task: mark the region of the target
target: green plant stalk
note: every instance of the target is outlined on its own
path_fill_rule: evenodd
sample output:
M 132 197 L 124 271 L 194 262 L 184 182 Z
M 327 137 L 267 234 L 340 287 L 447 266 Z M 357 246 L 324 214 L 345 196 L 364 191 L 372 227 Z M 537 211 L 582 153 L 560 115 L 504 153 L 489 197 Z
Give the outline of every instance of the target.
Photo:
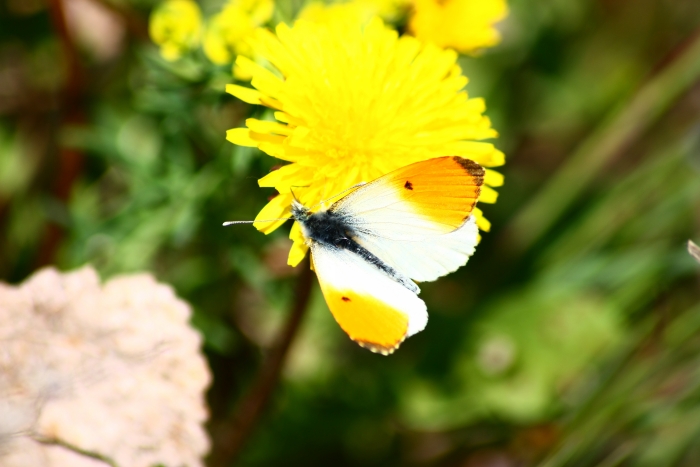
M 697 334 L 700 324 L 699 317 L 700 307 L 695 306 L 678 317 L 666 327 L 665 350 L 657 355 L 643 357 L 649 352 L 650 346 L 661 337 L 652 335 L 658 324 L 653 318 L 642 323 L 628 342 L 622 345 L 615 362 L 609 367 L 605 378 L 586 403 L 582 405 L 568 422 L 560 443 L 537 467 L 565 467 L 571 465 L 591 465 L 592 457 L 600 453 L 600 444 L 633 420 L 629 413 L 630 399 L 641 393 L 659 395 L 670 369 L 683 365 L 688 368 L 693 368 L 698 364 L 687 360 L 687 353 L 695 353 L 692 341 Z M 638 435 L 636 439 L 628 439 L 625 444 L 633 451 L 619 450 L 610 453 L 600 466 L 610 467 L 618 464 L 634 454 L 634 448 L 643 443 L 643 435 Z M 669 405 L 677 402 L 659 400 L 652 402 L 656 411 L 662 411 Z M 690 401 L 697 396 L 697 388 L 682 396 Z M 680 456 L 688 448 L 686 444 L 676 457 Z M 675 465 L 676 459 L 662 465 Z M 695 440 L 697 436 L 689 436 L 688 440 Z
M 511 222 L 506 231 L 515 249 L 525 251 L 538 241 L 595 178 L 603 168 L 616 154 L 646 131 L 672 104 L 700 79 L 700 34 L 697 34 L 672 63 L 662 70 L 643 87 L 632 99 L 611 112 L 610 116 L 578 148 L 551 179 L 530 201 Z
M 96 452 L 90 451 L 68 442 L 56 438 L 46 437 L 37 434 L 33 434 L 31 438 L 38 443 L 50 446 L 57 446 L 70 451 L 80 456 L 82 456 L 99 461 L 111 467 L 119 467 L 115 461 L 109 457 Z

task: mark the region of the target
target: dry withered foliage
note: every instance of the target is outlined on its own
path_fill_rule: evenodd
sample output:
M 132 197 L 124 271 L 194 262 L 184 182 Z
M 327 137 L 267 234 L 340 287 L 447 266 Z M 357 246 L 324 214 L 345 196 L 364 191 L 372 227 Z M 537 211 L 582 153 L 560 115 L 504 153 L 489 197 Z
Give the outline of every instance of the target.
M 691 256 L 697 260 L 699 263 L 700 261 L 700 247 L 693 242 L 689 240 L 688 243 L 688 250 Z
M 200 466 L 210 444 L 202 425 L 208 416 L 203 394 L 210 381 L 210 373 L 200 349 L 201 337 L 188 323 L 191 312 L 188 305 L 176 297 L 169 286 L 157 283 L 148 273 L 118 277 L 102 285 L 94 269 L 86 267 L 63 275 L 52 268 L 40 270 L 17 288 L 0 283 L 0 464 L 6 467 L 93 467 L 109 465 L 135 467 L 158 465 L 169 466 Z

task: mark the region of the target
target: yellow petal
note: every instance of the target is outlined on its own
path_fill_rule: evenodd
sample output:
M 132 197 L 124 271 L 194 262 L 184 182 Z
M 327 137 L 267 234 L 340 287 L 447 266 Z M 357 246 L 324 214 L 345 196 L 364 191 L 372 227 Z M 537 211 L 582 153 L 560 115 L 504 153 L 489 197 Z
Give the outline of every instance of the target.
M 275 144 L 280 145 L 285 141 L 286 136 L 274 135 L 265 133 L 261 133 L 251 130 L 249 133 L 250 138 L 256 141 L 260 144 L 265 143 L 271 143 Z
M 253 131 L 260 133 L 273 133 L 279 135 L 285 135 L 287 136 L 293 134 L 293 129 L 291 129 L 285 125 L 275 122 L 259 120 L 254 118 L 250 118 L 246 120 L 246 125 Z
M 253 23 L 259 25 L 267 22 L 272 16 L 274 12 L 275 4 L 273 0 L 258 0 L 254 5 L 250 12 L 250 16 Z
M 182 54 L 182 50 L 178 45 L 166 43 L 161 46 L 161 56 L 167 61 L 175 61 L 180 58 Z
M 501 166 L 505 164 L 505 155 L 502 151 L 496 150 L 485 157 L 483 162 L 475 161 L 486 167 L 496 167 Z
M 264 67 L 247 57 L 243 56 L 238 56 L 236 60 L 236 64 L 249 72 L 253 75 L 261 76 L 268 80 L 275 81 L 282 85 L 283 81 L 278 78 L 273 72 Z
M 287 123 L 287 124 L 295 126 L 299 126 L 304 125 L 303 121 L 292 116 L 285 112 L 278 111 L 273 113 L 277 120 L 283 123 Z
M 451 155 L 456 155 L 470 159 L 485 167 L 493 167 L 505 164 L 505 157 L 503 153 L 495 148 L 494 144 L 476 141 L 457 141 L 447 145 L 447 153 Z
M 491 223 L 483 216 L 483 212 L 478 208 L 474 208 L 473 212 L 476 219 L 476 223 L 480 230 L 488 232 L 491 228 Z
M 295 267 L 303 260 L 309 248 L 305 241 L 298 222 L 295 222 L 291 228 L 289 238 L 294 241 L 288 257 L 288 265 Z
M 246 70 L 241 68 L 235 62 L 232 68 L 232 73 L 234 77 L 235 78 L 240 81 L 249 81 L 252 79 L 252 75 Z
M 275 74 L 246 57 L 241 55 L 239 55 L 236 60 L 236 66 L 240 68 L 243 72 L 249 74 L 253 79 L 252 83 L 254 87 L 269 96 L 276 97 L 283 85 L 283 81 L 278 78 Z
M 504 176 L 500 173 L 489 169 L 485 169 L 485 173 L 484 182 L 488 185 L 492 187 L 499 187 L 503 185 L 504 181 Z
M 301 226 L 298 221 L 297 223 L 296 220 L 291 227 L 289 237 L 292 241 L 297 242 L 304 243 L 305 241 L 301 228 Z
M 296 187 L 308 185 L 313 179 L 313 172 L 306 168 L 297 164 L 288 164 L 270 173 L 257 181 L 260 187 L 274 187 L 280 192 L 288 192 L 290 187 Z
M 214 63 L 220 65 L 226 64 L 231 62 L 233 57 L 227 45 L 219 31 L 212 29 L 211 24 L 205 35 L 203 43 L 203 49 L 206 56 Z
M 200 43 L 202 24 L 201 12 L 197 3 L 191 0 L 167 0 L 156 7 L 151 14 L 149 21 L 149 33 L 154 42 L 160 46 L 162 56 L 167 60 L 175 60 Z
M 251 138 L 250 134 L 250 130 L 246 128 L 235 128 L 227 131 L 226 135 L 226 139 L 230 142 L 237 145 L 249 147 L 257 147 L 259 144 L 259 142 Z
M 260 102 L 264 105 L 271 108 L 278 110 L 282 110 L 283 108 L 283 104 L 279 101 L 271 97 L 268 97 L 263 95 L 260 99 Z
M 295 155 L 286 150 L 282 144 L 268 143 L 260 143 L 259 149 L 265 153 L 273 157 L 290 162 L 294 162 L 298 160 L 298 157 L 295 157 Z
M 496 203 L 498 196 L 498 192 L 489 187 L 485 185 L 481 187 L 481 193 L 479 198 L 479 202 L 490 203 Z
M 433 0 L 413 0 L 412 5 L 412 11 L 408 26 L 409 31 L 421 40 L 431 42 L 443 47 L 453 48 L 463 53 L 473 53 L 481 48 L 493 46 L 499 41 L 500 35 L 493 25 L 507 15 L 507 5 L 505 0 L 454 0 L 447 2 L 440 2 Z
M 275 230 L 286 222 L 286 218 L 290 217 L 290 207 L 293 197 L 288 194 L 280 194 L 272 199 L 258 214 L 253 225 L 255 228 L 267 235 Z
M 231 84 L 226 84 L 226 92 L 234 96 L 247 103 L 252 104 L 262 104 L 261 99 L 262 94 L 258 91 L 254 89 L 242 87 L 242 86 Z

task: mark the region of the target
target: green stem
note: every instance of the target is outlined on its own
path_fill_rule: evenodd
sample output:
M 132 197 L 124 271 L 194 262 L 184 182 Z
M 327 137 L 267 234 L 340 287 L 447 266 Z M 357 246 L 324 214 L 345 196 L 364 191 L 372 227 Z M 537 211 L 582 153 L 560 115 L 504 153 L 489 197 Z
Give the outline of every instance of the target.
M 313 275 L 307 259 L 298 266 L 301 270 L 296 289 L 294 302 L 289 316 L 250 390 L 240 403 L 237 412 L 222 435 L 214 438 L 212 450 L 207 460 L 207 464 L 211 467 L 228 466 L 233 464 L 237 461 L 271 399 L 280 377 L 288 352 L 298 332 L 309 303 L 313 281 Z
M 112 467 L 118 467 L 118 464 L 112 459 L 104 455 L 91 451 L 83 449 L 78 446 L 56 438 L 49 438 L 36 434 L 32 436 L 33 440 L 41 444 L 52 446 L 57 446 L 71 451 L 82 456 L 83 456 L 100 461 Z

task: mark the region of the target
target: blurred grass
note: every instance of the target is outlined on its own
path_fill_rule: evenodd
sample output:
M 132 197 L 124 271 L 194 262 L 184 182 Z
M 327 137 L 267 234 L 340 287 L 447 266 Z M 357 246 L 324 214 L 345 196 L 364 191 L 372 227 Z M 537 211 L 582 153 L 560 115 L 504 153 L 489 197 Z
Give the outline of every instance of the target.
M 484 96 L 508 162 L 498 204 L 481 206 L 493 225 L 467 267 L 421 289 L 431 313 L 429 326 L 388 359 L 368 353 L 349 341 L 330 316 L 316 287 L 273 405 L 240 462 L 245 465 L 627 466 L 694 466 L 700 463 L 696 334 L 700 323 L 700 267 L 685 250 L 688 238 L 700 243 L 700 38 L 700 5 L 694 0 L 585 1 L 581 0 L 514 0 L 509 19 L 502 24 L 504 43 L 478 57 L 461 57 L 471 95 Z M 60 97 L 67 84 L 66 65 L 44 3 L 0 5 L 0 278 L 17 283 L 37 267 L 51 229 L 61 232 L 53 261 L 65 270 L 90 261 L 105 278 L 126 271 L 151 270 L 192 304 L 215 378 L 209 396 L 213 436 L 249 387 L 290 306 L 296 271 L 284 265 L 289 244 L 283 231 L 264 237 L 249 226 L 221 229 L 224 220 L 252 219 L 273 193 L 255 182 L 279 161 L 224 141 L 225 129 L 241 126 L 245 117 L 263 112 L 224 94 L 223 83 L 232 82 L 228 67 L 214 67 L 196 53 L 175 64 L 162 61 L 153 45 L 129 32 L 112 58 L 100 59 L 79 42 L 85 77 L 80 104 L 86 121 L 67 124 Z M 84 160 L 66 201 L 56 194 L 60 149 L 78 150 Z M 124 1 L 117 6 L 144 23 L 153 1 Z M 280 18 L 290 18 L 298 4 L 284 4 Z M 216 11 L 216 2 L 204 2 L 204 11 Z
M 677 57 L 639 90 L 629 102 L 624 102 L 607 117 L 600 125 L 571 155 L 565 163 L 538 193 L 524 206 L 513 220 L 510 229 L 518 235 L 511 234 L 520 249 L 527 249 L 543 235 L 576 199 L 591 183 L 607 163 L 658 119 L 674 101 L 684 94 L 690 86 L 697 82 L 700 75 L 700 34 L 696 34 L 695 39 L 684 47 Z
M 648 321 L 639 330 L 661 329 L 658 336 L 639 331 L 630 344 L 618 353 L 619 365 L 609 369 L 610 373 L 588 400 L 574 413 L 560 444 L 548 458 L 539 465 L 546 467 L 573 465 L 638 465 L 642 466 L 673 465 L 694 465 L 697 461 L 699 428 L 697 421 L 698 413 L 697 402 L 700 386 L 697 372 L 699 308 L 695 306 L 683 312 L 670 323 L 664 324 Z

